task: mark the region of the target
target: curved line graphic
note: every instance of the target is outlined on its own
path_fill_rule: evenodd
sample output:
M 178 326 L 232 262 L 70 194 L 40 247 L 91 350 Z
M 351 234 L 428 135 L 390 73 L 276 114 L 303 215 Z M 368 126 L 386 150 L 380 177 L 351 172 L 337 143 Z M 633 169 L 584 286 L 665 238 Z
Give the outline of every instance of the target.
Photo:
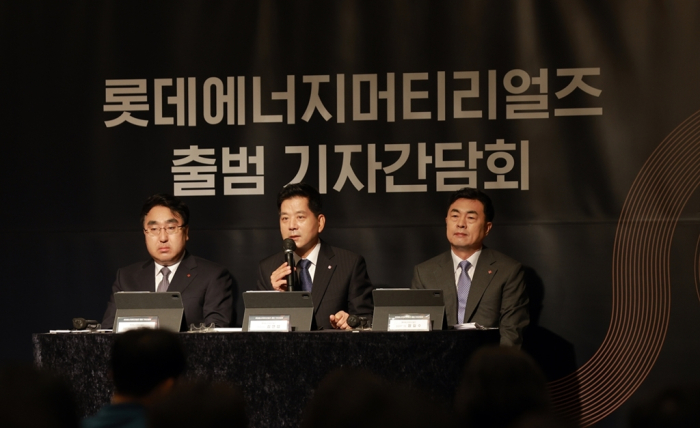
M 602 344 L 590 360 L 573 373 L 549 384 L 555 411 L 568 419 L 577 419 L 582 426 L 590 426 L 603 419 L 614 411 L 632 395 L 645 379 L 658 358 L 666 336 L 669 322 L 671 299 L 670 264 L 670 249 L 678 219 L 687 202 L 700 183 L 700 110 L 684 121 L 666 137 L 648 158 L 635 180 L 627 196 L 617 226 L 612 257 L 612 311 L 610 325 Z
M 700 301 L 700 290 L 699 286 L 700 278 L 700 261 L 699 259 L 700 255 L 699 250 L 700 252 L 700 237 L 699 235 L 696 245 L 694 259 L 694 280 L 696 293 Z

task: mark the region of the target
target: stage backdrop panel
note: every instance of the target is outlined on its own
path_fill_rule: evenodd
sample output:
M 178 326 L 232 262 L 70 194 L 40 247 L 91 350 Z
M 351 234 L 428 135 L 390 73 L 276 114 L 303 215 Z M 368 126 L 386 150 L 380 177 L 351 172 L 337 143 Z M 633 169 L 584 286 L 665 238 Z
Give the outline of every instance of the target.
M 522 261 L 527 270 L 533 320 L 525 345 L 549 376 L 557 410 L 588 425 L 622 426 L 631 407 L 666 386 L 698 379 L 698 282 L 700 126 L 700 3 L 693 1 L 333 1 L 166 1 L 12 1 L 0 3 L 0 90 L 3 151 L 2 292 L 0 316 L 6 329 L 1 359 L 31 358 L 31 333 L 70 327 L 71 317 L 101 318 L 117 268 L 147 258 L 138 216 L 141 204 L 151 193 L 168 192 L 181 196 L 191 207 L 190 251 L 225 265 L 236 278 L 237 324 L 243 315 L 239 292 L 255 288 L 258 261 L 281 248 L 275 197 L 284 184 L 304 180 L 323 193 L 327 242 L 364 254 L 372 281 L 382 287 L 408 287 L 414 265 L 448 249 L 444 228 L 447 195 L 465 185 L 488 191 L 496 206 L 495 224 L 486 244 Z

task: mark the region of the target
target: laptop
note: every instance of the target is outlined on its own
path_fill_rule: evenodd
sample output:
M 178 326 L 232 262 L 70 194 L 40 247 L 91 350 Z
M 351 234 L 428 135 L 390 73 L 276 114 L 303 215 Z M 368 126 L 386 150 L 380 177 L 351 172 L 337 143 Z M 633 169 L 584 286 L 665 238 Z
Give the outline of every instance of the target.
M 244 332 L 250 331 L 250 320 L 265 316 L 276 317 L 288 317 L 292 331 L 311 331 L 313 316 L 313 303 L 310 292 L 304 291 L 291 291 L 287 292 L 269 291 L 248 291 L 242 293 L 245 309 L 242 328 Z
M 374 331 L 387 331 L 388 329 L 390 316 L 398 316 L 411 314 L 422 315 L 430 315 L 431 330 L 442 330 L 445 325 L 445 310 L 444 299 L 442 290 L 436 289 L 373 289 L 374 311 L 372 329 Z
M 180 332 L 184 309 L 180 292 L 142 292 L 127 291 L 114 293 L 116 310 L 115 321 L 113 332 L 119 333 L 138 328 L 159 328 L 176 332 Z

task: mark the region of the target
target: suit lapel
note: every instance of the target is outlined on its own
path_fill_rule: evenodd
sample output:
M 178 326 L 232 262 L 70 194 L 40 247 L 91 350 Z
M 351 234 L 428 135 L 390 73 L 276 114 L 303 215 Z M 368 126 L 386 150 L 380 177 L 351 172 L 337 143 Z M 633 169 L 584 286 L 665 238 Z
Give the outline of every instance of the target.
M 457 299 L 454 272 L 454 268 L 450 250 L 442 255 L 435 266 L 433 273 L 435 279 L 434 284 L 438 286 L 442 290 L 447 314 L 456 314 L 457 310 Z M 451 326 L 457 323 L 457 319 L 452 320 L 449 316 L 448 322 Z
M 314 305 L 314 313 L 316 312 L 325 293 L 329 285 L 334 272 L 335 272 L 337 265 L 334 261 L 335 254 L 330 246 L 322 241 L 318 258 L 317 260 L 312 289 L 312 298 Z
M 488 248 L 484 247 L 477 263 L 468 296 L 465 311 L 465 322 L 471 318 L 486 289 L 495 275 L 497 271 L 496 261 L 491 252 Z
M 177 291 L 182 292 L 187 288 L 197 275 L 197 264 L 194 258 L 187 252 L 186 252 L 181 263 L 178 267 L 167 291 Z
M 155 270 L 154 261 L 151 259 L 144 264 L 139 271 L 136 272 L 135 277 L 135 282 L 137 286 L 137 291 L 148 291 L 152 292 L 155 291 Z

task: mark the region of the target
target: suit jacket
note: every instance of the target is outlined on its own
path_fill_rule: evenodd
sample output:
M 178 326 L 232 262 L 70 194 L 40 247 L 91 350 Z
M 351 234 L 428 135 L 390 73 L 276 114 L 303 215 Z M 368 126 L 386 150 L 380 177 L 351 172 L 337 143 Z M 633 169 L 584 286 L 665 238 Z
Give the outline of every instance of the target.
M 373 287 L 367 273 L 366 264 L 363 257 L 347 250 L 331 246 L 321 240 L 321 245 L 314 276 L 311 294 L 314 306 L 314 328 L 332 329 L 329 317 L 341 310 L 354 315 L 371 316 L 373 311 L 372 291 Z M 280 252 L 262 260 L 259 265 L 258 289 L 263 290 L 273 290 L 270 278 L 271 273 L 285 262 L 284 253 Z
M 170 283 L 168 291 L 179 291 L 182 297 L 184 309 L 183 328 L 193 324 L 197 325 L 201 323 L 208 325 L 213 323 L 218 327 L 227 327 L 231 324 L 233 315 L 232 277 L 227 269 L 215 263 L 192 255 L 186 252 Z M 152 259 L 144 263 L 138 263 L 119 269 L 116 275 L 116 279 L 112 287 L 113 293 L 120 291 L 155 291 L 155 270 L 154 263 Z M 108 304 L 102 323 L 102 328 L 112 328 L 116 310 L 113 294 Z
M 474 272 L 465 310 L 464 322 L 475 322 L 487 327 L 499 327 L 502 345 L 521 346 L 523 329 L 529 324 L 528 300 L 524 278 L 524 274 L 521 264 L 513 259 L 497 251 L 483 247 Z M 457 324 L 457 312 L 458 304 L 453 263 L 450 250 L 416 266 L 412 282 L 412 289 L 442 289 L 444 294 L 447 321 L 449 325 Z

